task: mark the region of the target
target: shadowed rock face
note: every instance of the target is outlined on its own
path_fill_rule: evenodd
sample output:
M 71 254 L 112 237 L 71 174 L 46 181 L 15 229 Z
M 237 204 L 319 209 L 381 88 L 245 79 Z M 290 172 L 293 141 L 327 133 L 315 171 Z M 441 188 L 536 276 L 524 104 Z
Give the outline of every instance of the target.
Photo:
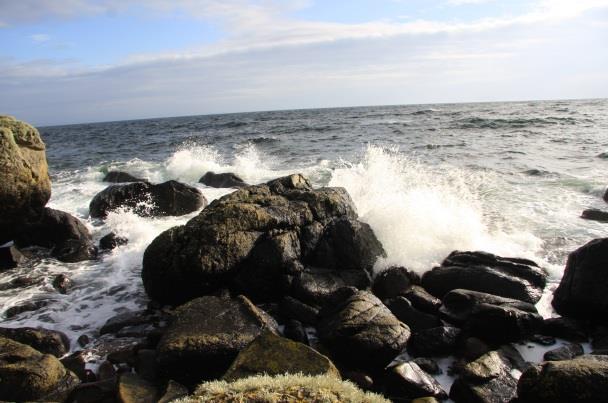
M 607 322 L 608 312 L 608 238 L 593 240 L 570 254 L 560 284 L 554 293 L 552 304 L 556 311 L 562 315 L 582 319 L 590 319 L 597 322 Z
M 391 312 L 376 296 L 366 291 L 358 291 L 353 289 L 349 291 L 350 295 L 338 303 L 327 306 L 321 314 L 322 318 L 318 327 L 320 339 L 338 356 L 355 367 L 370 369 L 378 369 L 383 368 L 404 349 L 410 336 L 410 329 L 396 318 Z
M 166 303 L 178 303 L 225 288 L 232 288 L 257 299 L 267 299 L 291 294 L 292 284 L 297 282 L 300 291 L 310 293 L 329 293 L 339 286 L 369 286 L 369 276 L 365 273 L 371 269 L 377 257 L 384 254 L 382 247 L 369 226 L 358 221 L 354 206 L 347 192 L 341 188 L 328 188 L 314 189 L 302 175 L 292 175 L 260 185 L 246 187 L 216 200 L 185 225 L 172 228 L 158 236 L 146 249 L 143 261 L 142 277 L 146 291 L 151 298 Z M 352 271 L 364 274 L 354 276 Z
M 174 321 L 167 329 L 157 347 L 157 359 L 161 370 L 168 379 L 173 379 L 190 386 L 194 385 L 202 379 L 210 379 L 221 376 L 228 368 L 240 351 L 265 331 L 277 332 L 277 323 L 264 312 L 256 307 L 246 298 L 242 296 L 233 299 L 207 296 L 195 299 L 177 308 Z
M 45 206 L 51 195 L 51 184 L 49 176 L 44 144 L 37 130 L 32 126 L 8 116 L 0 116 L 0 178 L 0 229 L 0 244 L 12 239 L 8 230 L 28 216 L 38 213 Z

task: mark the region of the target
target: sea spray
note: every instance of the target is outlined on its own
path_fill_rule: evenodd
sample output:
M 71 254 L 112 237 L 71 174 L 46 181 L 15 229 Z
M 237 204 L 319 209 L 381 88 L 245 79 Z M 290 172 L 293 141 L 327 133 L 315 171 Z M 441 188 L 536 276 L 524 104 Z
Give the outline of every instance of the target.
M 395 148 L 385 148 L 369 145 L 360 161 L 355 163 L 345 162 L 333 172 L 329 186 L 344 186 L 353 198 L 361 219 L 371 225 L 387 252 L 387 257 L 378 262 L 377 269 L 381 270 L 391 265 L 403 265 L 420 273 L 429 270 L 454 250 L 482 250 L 509 256 L 523 256 L 534 257 L 542 242 L 528 231 L 505 232 L 500 228 L 498 217 L 493 217 L 492 224 L 488 223 L 485 194 L 490 192 L 494 178 L 483 172 L 474 172 L 443 165 L 430 166 L 406 155 Z

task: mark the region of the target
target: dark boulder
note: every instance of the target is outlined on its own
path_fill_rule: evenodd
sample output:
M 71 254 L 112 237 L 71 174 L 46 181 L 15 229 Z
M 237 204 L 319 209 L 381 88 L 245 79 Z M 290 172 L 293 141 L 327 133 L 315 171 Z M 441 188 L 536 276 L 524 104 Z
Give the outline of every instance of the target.
M 454 289 L 464 289 L 482 292 L 533 303 L 537 303 L 546 284 L 546 272 L 530 260 L 515 258 L 506 258 L 482 252 L 452 252 L 441 265 L 424 274 L 422 278 L 422 286 L 433 295 L 442 299 L 445 294 Z
M 169 403 L 174 401 L 174 400 L 182 398 L 188 396 L 188 389 L 184 386 L 174 381 L 170 380 L 169 381 L 166 388 L 164 393 L 160 399 L 157 403 Z
M 157 357 L 161 374 L 169 379 L 173 379 L 187 386 L 192 386 L 204 379 L 210 379 L 222 376 L 241 350 L 242 350 L 265 330 L 277 332 L 277 323 L 265 313 L 254 306 L 247 298 L 240 296 L 234 299 L 207 296 L 195 299 L 176 309 L 174 320 L 166 330 L 157 347 Z
M 581 214 L 581 218 L 594 221 L 603 222 L 608 222 L 608 212 L 602 210 L 596 209 L 585 209 Z
M 307 333 L 302 323 L 296 320 L 293 319 L 286 321 L 283 333 L 285 337 L 294 341 L 302 343 L 306 345 L 310 345 L 310 341 Z
M 572 360 L 560 361 L 550 361 L 530 368 L 523 373 L 519 380 L 518 389 L 518 403 L 568 403 L 605 402 L 608 395 L 608 356 L 593 356 L 585 355 Z
M 340 373 L 330 359 L 305 345 L 276 335 L 270 332 L 265 332 L 254 340 L 244 349 L 238 355 L 225 374 L 222 379 L 230 382 L 251 376 L 265 374 L 272 376 L 285 374 L 324 375 L 340 378 Z
M 453 354 L 457 347 L 461 332 L 458 328 L 446 326 L 440 326 L 415 332 L 411 336 L 408 343 L 408 350 L 414 357 L 438 357 Z
M 66 354 L 70 348 L 70 342 L 68 338 L 64 333 L 57 331 L 40 328 L 23 327 L 25 328 L 0 328 L 0 337 L 4 337 L 29 346 L 42 353 L 51 354 L 59 358 Z
M 71 372 L 66 369 L 57 358 L 51 355 L 42 353 L 24 344 L 0 336 L 0 400 L 7 401 L 35 401 L 39 400 L 52 401 L 62 401 L 62 398 L 56 400 L 50 395 L 60 396 L 62 392 L 69 390 L 79 383 L 78 378 Z
M 89 204 L 90 216 L 94 218 L 105 218 L 110 211 L 122 208 L 132 209 L 135 213 L 141 216 L 179 216 L 194 212 L 207 205 L 207 201 L 203 195 L 197 188 L 173 180 L 154 185 L 146 182 L 138 182 L 121 185 L 111 185 L 96 195 Z
M 608 315 L 608 268 L 608 237 L 591 241 L 570 254 L 568 258 L 563 277 L 558 287 L 555 291 L 552 304 L 556 311 L 564 316 L 580 319 L 587 319 L 597 322 L 605 322 Z
M 517 379 L 514 374 L 514 365 L 507 356 L 498 351 L 492 351 L 483 355 L 474 361 L 467 364 L 461 369 L 459 377 L 455 380 L 450 390 L 449 396 L 455 403 L 496 403 L 509 402 L 516 397 L 517 389 Z
M 160 320 L 161 316 L 157 313 L 142 311 L 135 311 L 131 312 L 127 312 L 116 315 L 108 319 L 100 329 L 100 335 L 116 333 L 125 328 L 143 325 L 149 325 Z
M 306 304 L 298 299 L 288 296 L 283 299 L 281 303 L 281 314 L 287 319 L 295 319 L 305 324 L 312 325 L 316 324 L 318 319 L 319 311 L 318 307 Z
M 603 196 L 603 200 L 608 203 L 608 190 L 607 188 Z
M 128 372 L 120 374 L 117 385 L 117 400 L 121 403 L 153 403 L 157 402 L 160 396 L 157 387 L 152 383 L 142 378 L 136 374 Z
M 13 238 L 13 230 L 18 228 L 28 217 L 39 214 L 49 200 L 51 193 L 51 185 L 45 151 L 45 145 L 38 131 L 30 125 L 9 116 L 0 116 L 0 172 L 0 225 L 0 246 Z
M 263 184 L 240 189 L 215 201 L 185 225 L 172 228 L 162 233 L 149 245 L 144 254 L 142 276 L 146 291 L 151 298 L 163 303 L 175 304 L 225 288 L 234 288 L 238 291 L 259 299 L 265 296 L 275 299 L 284 293 L 290 294 L 290 288 L 295 276 L 307 268 L 309 273 L 321 268 L 330 275 L 328 280 L 349 285 L 354 283 L 344 278 L 370 278 L 362 272 L 370 271 L 376 258 L 385 254 L 369 225 L 357 222 L 354 206 L 347 192 L 340 188 L 314 189 L 302 175 L 292 175 Z M 356 276 L 340 271 L 357 270 Z M 299 291 L 311 289 L 301 286 Z
M 149 182 L 144 179 L 138 178 L 128 173 L 120 171 L 111 171 L 107 173 L 103 179 L 104 182 L 116 183 L 139 182 Z
M 67 397 L 66 403 L 116 403 L 117 385 L 117 379 L 113 378 L 95 382 L 83 383 L 75 387 Z
M 411 361 L 417 364 L 421 369 L 429 374 L 434 375 L 441 375 L 443 372 L 435 360 L 427 357 L 418 357 L 411 360 Z
M 322 318 L 318 326 L 319 336 L 322 342 L 326 345 L 341 359 L 357 368 L 370 369 L 382 368 L 392 361 L 405 347 L 410 335 L 410 329 L 396 318 L 384 304 L 370 292 L 364 291 L 351 290 L 352 295 L 335 304 L 328 304 L 320 314 Z
M 414 362 L 411 361 L 391 366 L 387 369 L 386 380 L 386 387 L 387 385 L 386 395 L 394 401 L 410 401 L 417 398 L 426 397 L 434 397 L 441 400 L 447 399 L 447 394 L 433 377 L 424 371 Z
M 584 351 L 582 345 L 578 343 L 570 343 L 557 348 L 546 352 L 542 358 L 546 361 L 558 361 L 569 360 L 584 354 Z
M 217 188 L 239 188 L 249 186 L 248 184 L 243 181 L 240 177 L 232 173 L 216 173 L 209 171 L 202 176 L 199 180 L 199 183 L 205 184 L 207 186 Z
M 436 316 L 420 311 L 413 307 L 411 302 L 407 299 L 403 297 L 397 297 L 384 302 L 390 310 L 399 320 L 407 325 L 414 333 L 422 330 L 441 326 L 441 320 Z
M 544 335 L 551 336 L 567 340 L 573 342 L 587 342 L 589 338 L 584 326 L 578 321 L 572 319 L 561 317 L 556 318 L 549 318 L 544 320 L 543 325 L 540 332 Z
M 23 223 L 16 231 L 14 242 L 20 247 L 38 246 L 51 249 L 51 255 L 59 260 L 66 262 L 76 262 L 93 259 L 97 256 L 97 248 L 93 245 L 91 234 L 85 225 L 78 219 L 67 213 L 49 208 L 44 208 L 40 214 L 36 216 L 30 216 L 27 222 Z
M 541 328 L 543 322 L 534 305 L 517 300 L 468 290 L 452 290 L 444 298 L 440 312 L 446 320 L 461 326 L 469 332 L 487 341 L 500 343 L 519 340 L 536 332 Z
M 419 277 L 413 273 L 409 271 L 404 267 L 390 267 L 376 275 L 374 279 L 372 290 L 375 295 L 383 301 L 389 299 L 399 296 L 403 296 L 406 291 L 414 284 L 414 280 L 419 282 Z
M 25 258 L 18 249 L 14 246 L 8 246 L 0 248 L 0 271 L 11 269 L 17 267 L 17 265 L 25 260 Z
M 128 243 L 128 239 L 124 237 L 120 236 L 113 232 L 112 232 L 100 238 L 99 244 L 99 248 L 103 250 L 112 250 L 119 246 L 125 245 Z

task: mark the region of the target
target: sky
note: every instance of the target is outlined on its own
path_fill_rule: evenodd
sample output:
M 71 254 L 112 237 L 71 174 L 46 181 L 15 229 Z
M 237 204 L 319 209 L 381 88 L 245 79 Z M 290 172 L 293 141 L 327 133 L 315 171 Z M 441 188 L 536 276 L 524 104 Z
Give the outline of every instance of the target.
M 0 0 L 0 114 L 9 114 L 37 125 L 42 125 L 250 111 L 348 106 L 608 97 L 608 0 L 81 0 Z

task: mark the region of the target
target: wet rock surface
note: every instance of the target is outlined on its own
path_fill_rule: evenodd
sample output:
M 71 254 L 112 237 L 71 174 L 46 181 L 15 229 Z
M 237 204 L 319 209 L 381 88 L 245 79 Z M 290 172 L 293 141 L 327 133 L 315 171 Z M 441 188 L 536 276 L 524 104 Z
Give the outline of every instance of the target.
M 128 239 L 117 234 L 113 232 L 111 232 L 100 239 L 99 244 L 99 248 L 102 250 L 112 250 L 120 246 L 128 244 Z
M 396 401 L 410 401 L 417 398 L 426 397 L 434 397 L 443 400 L 447 399 L 447 394 L 433 377 L 424 371 L 414 362 L 406 362 L 387 368 L 387 396 Z
M 70 263 L 93 259 L 97 256 L 97 248 L 93 245 L 91 235 L 88 229 L 80 220 L 65 212 L 45 207 L 39 214 L 30 217 L 16 229 L 14 237 L 15 244 L 20 247 L 38 246 L 51 249 L 51 255 L 61 261 Z
M 139 182 L 147 182 L 147 180 L 136 177 L 126 172 L 118 171 L 110 171 L 104 176 L 103 181 L 105 182 L 116 183 Z
M 175 227 L 161 234 L 147 248 L 144 255 L 142 277 L 146 291 L 151 298 L 164 303 L 178 303 L 225 288 L 235 288 L 253 297 L 264 298 L 276 297 L 281 294 L 291 295 L 290 286 L 293 278 L 305 268 L 326 270 L 331 281 L 344 277 L 343 271 L 369 271 L 377 258 L 385 253 L 369 225 L 357 221 L 353 203 L 345 190 L 340 188 L 313 189 L 309 182 L 300 174 L 272 180 L 266 184 L 242 188 L 215 201 L 184 226 Z
M 199 190 L 191 186 L 173 180 L 158 184 L 152 184 L 145 182 L 136 182 L 127 184 L 110 186 L 96 195 L 92 200 L 89 206 L 90 216 L 94 218 L 105 218 L 109 212 L 121 208 L 127 208 L 131 209 L 140 216 L 179 216 L 193 212 L 207 205 L 207 201 Z
M 441 298 L 450 291 L 456 289 L 466 289 L 520 300 L 525 302 L 537 303 L 546 284 L 546 272 L 532 261 L 516 258 L 506 258 L 482 252 L 452 252 L 441 265 L 424 274 L 422 278 L 422 286 L 436 297 Z
M 17 267 L 19 263 L 25 261 L 25 258 L 21 252 L 14 246 L 4 247 L 0 248 L 0 271 L 11 269 Z
M 55 357 L 59 358 L 66 354 L 70 348 L 70 342 L 68 338 L 64 333 L 47 329 L 26 327 L 20 328 L 8 328 L 2 327 L 0 330 L 0 337 L 4 337 L 29 346 L 42 353 L 54 355 Z

